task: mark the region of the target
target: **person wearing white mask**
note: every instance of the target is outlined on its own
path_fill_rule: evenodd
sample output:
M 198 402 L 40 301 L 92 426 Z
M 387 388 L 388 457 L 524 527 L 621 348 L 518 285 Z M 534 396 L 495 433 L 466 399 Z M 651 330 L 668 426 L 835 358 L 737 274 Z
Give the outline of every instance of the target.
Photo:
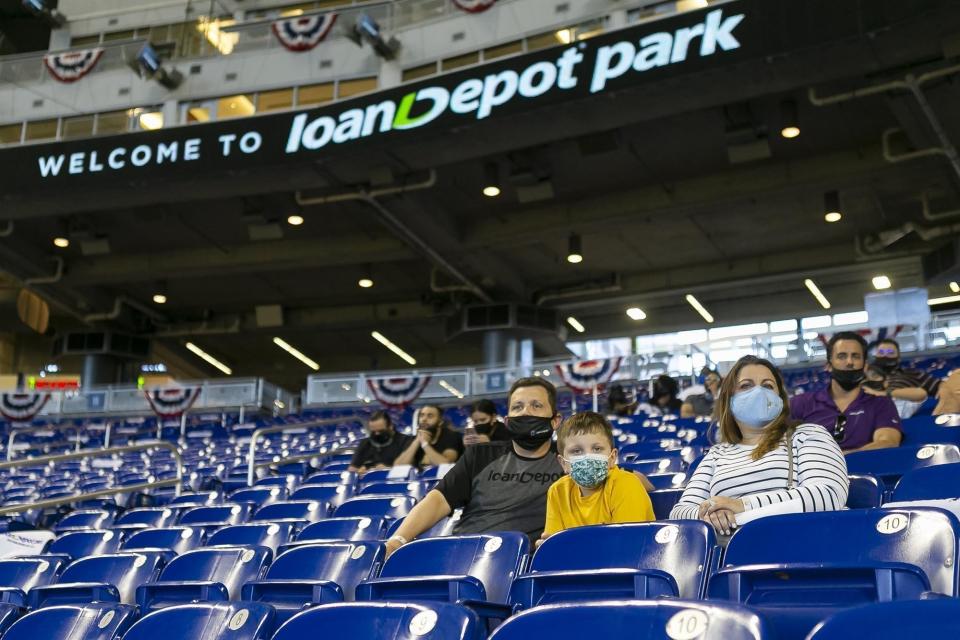
M 799 512 L 841 510 L 846 504 L 849 487 L 845 459 L 836 441 L 822 426 L 815 424 L 796 424 L 790 420 L 789 399 L 780 373 L 769 361 L 753 356 L 745 356 L 737 362 L 722 383 L 715 407 L 714 418 L 719 425 L 720 443 L 710 449 L 692 476 L 679 501 L 670 514 L 671 519 L 701 519 L 712 525 L 719 536 L 730 535 L 736 527 L 736 514 L 790 502 Z

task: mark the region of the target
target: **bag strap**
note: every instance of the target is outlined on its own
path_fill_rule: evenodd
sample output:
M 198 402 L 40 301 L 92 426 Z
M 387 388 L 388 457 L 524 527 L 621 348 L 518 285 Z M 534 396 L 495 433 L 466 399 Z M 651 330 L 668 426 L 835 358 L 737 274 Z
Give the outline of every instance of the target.
M 795 489 L 794 476 L 793 439 L 795 428 L 790 428 L 786 433 L 786 445 L 788 460 L 788 476 L 787 487 L 789 489 Z

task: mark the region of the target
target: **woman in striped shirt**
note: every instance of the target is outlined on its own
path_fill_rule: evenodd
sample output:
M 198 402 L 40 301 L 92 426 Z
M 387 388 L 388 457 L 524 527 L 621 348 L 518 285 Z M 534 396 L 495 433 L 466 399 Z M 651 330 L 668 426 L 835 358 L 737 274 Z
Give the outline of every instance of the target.
M 745 356 L 738 361 L 723 381 L 715 407 L 715 418 L 719 426 L 721 443 L 710 449 L 697 468 L 670 517 L 674 519 L 701 519 L 711 524 L 719 535 L 729 535 L 736 526 L 735 518 L 738 513 L 790 501 L 798 512 L 838 510 L 845 506 L 849 484 L 844 456 L 832 436 L 821 425 L 807 424 L 796 425 L 789 419 L 789 399 L 780 373 L 769 361 L 752 356 Z M 792 468 L 788 460 L 787 438 L 791 438 Z

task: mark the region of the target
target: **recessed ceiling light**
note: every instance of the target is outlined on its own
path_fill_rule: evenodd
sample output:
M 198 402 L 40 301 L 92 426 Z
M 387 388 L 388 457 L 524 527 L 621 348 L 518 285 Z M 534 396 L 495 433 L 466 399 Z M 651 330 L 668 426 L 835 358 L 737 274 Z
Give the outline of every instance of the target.
M 707 323 L 714 323 L 714 318 L 700 302 L 691 294 L 686 294 L 686 300 L 701 316 Z
M 568 324 L 572 327 L 578 332 L 583 333 L 585 332 L 585 328 L 575 317 L 571 316 L 566 318 Z
M 831 304 L 812 279 L 807 278 L 804 282 L 805 285 L 821 306 L 825 309 L 831 309 Z
M 294 214 L 296 215 L 290 215 L 287 219 L 288 224 L 292 226 L 299 226 L 304 223 L 304 219 L 302 216 Z
M 838 212 L 834 211 L 835 212 L 829 212 L 825 214 L 824 218 L 826 222 L 830 223 L 834 223 L 839 222 L 842 218 L 842 214 Z
M 69 247 L 70 243 L 69 239 L 62 237 L 57 237 L 53 239 L 53 244 L 57 247 L 61 248 L 65 248 Z
M 956 282 L 950 282 L 949 285 L 950 290 L 954 293 L 960 293 L 960 285 Z
M 501 194 L 501 190 L 498 186 L 492 185 L 488 185 L 483 188 L 483 195 L 490 197 L 496 197 Z
M 574 264 L 578 264 L 582 262 L 583 258 L 581 246 L 581 239 L 579 234 L 571 234 L 568 241 L 568 249 L 567 262 Z
M 872 280 L 872 284 L 876 290 L 882 290 L 889 289 L 892 284 L 888 276 L 884 275 L 875 276 Z
M 157 293 L 159 294 L 154 294 L 152 298 L 154 303 L 159 304 L 164 304 L 168 301 L 166 295 Z
M 358 282 L 358 286 L 362 288 L 370 288 L 374 286 L 373 280 L 369 278 L 361 278 Z
M 626 310 L 626 313 L 631 319 L 639 321 L 640 320 L 646 319 L 647 315 L 643 310 L 637 307 L 631 307 Z

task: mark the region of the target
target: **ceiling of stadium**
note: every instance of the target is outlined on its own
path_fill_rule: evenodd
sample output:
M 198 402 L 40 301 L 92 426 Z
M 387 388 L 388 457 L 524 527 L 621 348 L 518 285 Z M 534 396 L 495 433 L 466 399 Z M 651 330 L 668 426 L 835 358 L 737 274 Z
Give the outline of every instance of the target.
M 555 307 L 585 324 L 588 338 L 700 328 L 704 322 L 684 299 L 694 292 L 721 324 L 815 315 L 820 309 L 802 282 L 813 276 L 838 311 L 861 309 L 873 275 L 886 274 L 897 288 L 923 285 L 919 257 L 960 228 L 928 231 L 960 222 L 960 174 L 942 153 L 892 163 L 906 152 L 943 146 L 913 95 L 897 90 L 816 107 L 807 96 L 844 92 L 960 64 L 960 12 L 952 2 L 922 2 L 930 11 L 904 10 L 888 28 L 790 55 L 717 67 L 707 72 L 518 115 L 498 117 L 460 129 L 401 137 L 292 169 L 193 176 L 184 182 L 150 188 L 126 185 L 65 200 L 42 192 L 15 213 L 15 233 L 0 240 L 1 263 L 20 278 L 55 274 L 51 236 L 61 228 L 79 240 L 66 249 L 63 279 L 37 288 L 54 303 L 53 326 L 59 330 L 81 327 L 87 314 L 109 314 L 120 297 L 117 318 L 92 322 L 153 335 L 166 354 L 186 357 L 182 342 L 190 338 L 232 366 L 236 375 L 261 375 L 297 390 L 309 370 L 271 344 L 279 334 L 318 361 L 323 371 L 406 366 L 370 338 L 370 330 L 380 330 L 427 366 L 480 362 L 480 335 L 446 339 L 445 320 L 457 307 L 486 298 Z M 960 75 L 946 75 L 922 87 L 950 142 L 960 143 Z M 798 101 L 801 136 L 791 140 L 780 137 L 780 104 L 789 97 Z M 504 178 L 498 199 L 481 195 L 487 162 L 496 162 Z M 283 327 L 258 329 L 255 307 L 283 305 Z M 843 221 L 824 223 L 824 192 L 839 190 Z M 372 203 L 339 197 L 359 190 L 402 187 Z M 574 266 L 565 260 L 570 233 L 582 236 L 584 261 Z M 536 340 L 538 355 L 562 355 L 563 339 L 556 336 Z M 642 306 L 648 319 L 636 323 L 623 313 L 628 306 Z M 101 255 L 84 255 L 83 240 L 100 240 Z M 958 218 L 925 219 L 923 200 L 930 215 L 957 209 Z M 285 224 L 287 216 L 297 213 L 306 220 L 299 228 Z M 153 306 L 151 296 L 162 289 L 169 303 Z M 361 290 L 356 281 L 368 273 L 376 285 Z M 194 374 L 215 374 L 199 366 Z

